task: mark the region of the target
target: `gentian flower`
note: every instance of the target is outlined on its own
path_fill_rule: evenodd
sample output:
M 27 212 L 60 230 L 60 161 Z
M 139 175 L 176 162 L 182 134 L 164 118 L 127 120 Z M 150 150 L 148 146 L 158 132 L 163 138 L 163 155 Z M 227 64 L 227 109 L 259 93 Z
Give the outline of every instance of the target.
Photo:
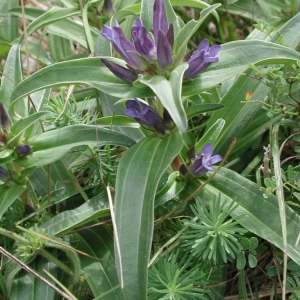
M 156 110 L 151 107 L 148 105 L 136 99 L 131 99 L 133 100 L 127 100 L 126 103 L 126 110 L 122 113 L 125 115 L 132 117 L 141 124 L 144 128 L 161 133 L 161 134 L 165 134 L 166 130 L 168 129 L 163 120 L 159 115 Z
M 102 59 L 105 65 L 117 76 L 130 83 L 137 79 L 137 75 L 141 73 L 156 74 L 164 75 L 168 73 L 177 66 L 173 61 L 172 52 L 174 41 L 174 33 L 173 24 L 168 23 L 165 6 L 163 0 L 155 0 L 153 8 L 153 27 L 152 31 L 153 35 L 150 35 L 144 26 L 142 20 L 138 17 L 132 27 L 131 31 L 133 43 L 127 38 L 117 22 L 111 27 L 103 25 L 102 35 L 108 39 L 113 45 L 115 49 L 126 62 L 128 69 L 106 59 Z M 214 62 L 218 61 L 217 54 L 220 48 L 220 44 L 209 47 L 208 39 L 204 39 L 199 45 L 197 50 L 187 56 L 177 60 L 179 62 L 188 61 L 189 66 L 184 75 L 186 79 L 194 76 Z
M 212 143 L 208 143 L 203 146 L 200 155 L 195 158 L 190 168 L 190 170 L 194 175 L 198 176 L 204 174 L 208 171 L 209 171 L 214 169 L 210 166 L 221 161 L 222 160 L 222 156 L 218 154 L 214 155 L 213 154 L 213 148 Z
M 209 45 L 209 41 L 207 39 L 203 39 L 199 44 L 197 49 L 187 61 L 189 65 L 188 69 L 185 71 L 184 76 L 186 78 L 194 77 L 195 76 L 200 72 L 206 68 L 211 64 L 218 61 L 219 60 L 217 56 L 216 56 L 221 46 L 216 44 L 210 47 Z

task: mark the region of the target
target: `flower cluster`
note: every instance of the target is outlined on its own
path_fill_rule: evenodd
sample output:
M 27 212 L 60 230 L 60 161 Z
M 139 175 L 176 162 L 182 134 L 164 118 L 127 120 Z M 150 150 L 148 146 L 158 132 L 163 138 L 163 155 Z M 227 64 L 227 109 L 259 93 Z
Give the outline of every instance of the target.
M 141 73 L 156 74 L 165 74 L 166 70 L 176 68 L 173 65 L 172 51 L 174 42 L 174 35 L 173 24 L 168 24 L 166 12 L 163 0 L 155 0 L 153 10 L 154 10 L 153 19 L 153 36 L 149 34 L 147 30 L 144 26 L 142 20 L 138 17 L 132 27 L 131 31 L 133 42 L 127 38 L 117 22 L 111 27 L 103 25 L 102 35 L 108 39 L 113 45 L 115 49 L 126 62 L 127 68 L 113 62 L 107 59 L 102 59 L 102 62 L 109 68 L 111 72 L 125 81 L 131 83 L 137 79 L 137 75 Z M 186 61 L 189 65 L 184 75 L 185 78 L 193 77 L 206 68 L 212 63 L 218 61 L 217 54 L 221 45 L 213 45 L 211 48 L 207 39 L 205 39 L 199 43 L 197 51 L 182 58 L 182 61 Z
M 162 118 L 155 109 L 148 105 L 136 99 L 126 100 L 126 109 L 123 114 L 133 118 L 138 122 L 145 128 L 152 131 L 157 132 L 160 134 L 164 134 L 170 129 L 175 126 L 174 125 L 171 118 L 168 112 L 164 108 Z
M 214 155 L 213 154 L 213 148 L 212 143 L 208 143 L 203 146 L 203 147 L 200 154 L 197 157 L 195 153 L 194 147 L 190 148 L 187 153 L 187 157 L 188 159 L 187 164 L 182 164 L 179 169 L 180 173 L 184 176 L 191 173 L 194 176 L 200 176 L 204 174 L 209 171 L 213 170 L 214 169 L 210 166 L 222 161 L 222 156 L 218 154 Z

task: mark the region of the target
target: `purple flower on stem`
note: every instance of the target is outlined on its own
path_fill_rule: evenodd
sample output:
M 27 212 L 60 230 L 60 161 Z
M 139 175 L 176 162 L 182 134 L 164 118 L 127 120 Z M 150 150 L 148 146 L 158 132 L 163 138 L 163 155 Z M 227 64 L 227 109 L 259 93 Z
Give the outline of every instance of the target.
M 213 148 L 212 143 L 208 143 L 203 146 L 200 155 L 195 158 L 190 168 L 191 172 L 195 174 L 194 175 L 198 176 L 204 174 L 208 171 L 209 171 L 214 169 L 210 166 L 217 163 L 221 161 L 222 160 L 222 156 L 218 154 L 214 155 L 213 154 Z
M 159 68 L 164 70 L 168 66 L 172 64 L 172 49 L 174 41 L 173 24 L 168 25 L 167 17 L 164 4 L 162 0 L 155 0 L 154 5 L 153 28 L 153 32 L 154 40 L 152 37 L 144 26 L 141 19 L 137 18 L 131 30 L 133 42 L 128 39 L 116 20 L 114 26 L 110 27 L 106 25 L 103 26 L 102 35 L 108 39 L 113 45 L 115 49 L 126 62 L 128 67 L 128 72 L 133 72 L 134 76 L 142 71 L 159 72 Z M 116 72 L 117 67 L 115 63 L 108 65 L 102 60 L 115 75 L 129 82 L 133 82 L 128 79 L 129 75 L 124 76 L 125 71 L 124 70 Z
M 133 83 L 137 78 L 137 75 L 132 71 L 107 59 L 101 59 L 102 61 L 113 74 L 120 78 L 129 83 Z
M 135 23 L 132 27 L 131 32 L 133 37 L 134 43 L 137 53 L 147 61 L 151 63 L 151 59 L 156 59 L 156 46 L 153 40 L 150 36 L 143 24 L 142 20 L 138 17 Z
M 133 39 L 133 43 L 126 37 L 123 31 L 116 20 L 115 25 L 111 27 L 104 25 L 102 35 L 108 39 L 113 45 L 115 49 L 126 62 L 128 69 L 124 68 L 113 62 L 107 63 L 107 60 L 102 59 L 106 66 L 118 77 L 130 83 L 137 79 L 137 74 L 141 73 L 158 74 L 164 74 L 167 68 L 171 69 L 177 67 L 173 63 L 172 52 L 174 41 L 174 33 L 173 24 L 168 23 L 165 6 L 163 0 L 155 0 L 153 8 L 153 36 L 149 34 L 147 30 L 144 26 L 142 20 L 138 17 L 131 29 Z M 217 54 L 221 45 L 213 45 L 211 48 L 207 39 L 203 39 L 198 46 L 197 50 L 190 56 L 187 55 L 185 58 L 178 59 L 178 62 L 186 60 L 189 66 L 184 75 L 185 78 L 193 77 L 206 68 L 212 63 L 218 61 Z
M 102 35 L 111 41 L 111 42 L 116 50 L 126 62 L 128 64 L 133 68 L 135 68 L 141 70 L 145 69 L 146 67 L 139 58 L 137 54 L 137 51 L 134 45 L 125 35 L 123 31 L 120 27 L 117 21 L 115 21 L 115 26 L 109 27 L 106 25 L 103 26 Z
M 148 105 L 136 99 L 131 99 L 133 100 L 127 100 L 126 103 L 126 110 L 122 113 L 125 115 L 132 117 L 138 121 L 141 125 L 147 129 L 158 132 L 164 135 L 167 129 L 167 128 L 162 119 L 154 109 Z
M 203 70 L 208 67 L 211 63 L 216 62 L 220 59 L 216 56 L 220 48 L 220 45 L 216 44 L 210 47 L 209 45 L 209 41 L 207 39 L 203 39 L 199 44 L 197 49 L 188 60 L 189 67 L 188 68 L 185 72 L 184 77 L 187 78 L 193 77 Z

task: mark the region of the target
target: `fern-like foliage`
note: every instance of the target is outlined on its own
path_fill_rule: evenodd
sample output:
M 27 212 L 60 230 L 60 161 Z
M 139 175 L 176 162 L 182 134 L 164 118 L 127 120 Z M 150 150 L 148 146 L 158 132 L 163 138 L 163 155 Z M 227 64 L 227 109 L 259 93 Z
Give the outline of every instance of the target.
M 179 251 L 165 256 L 152 265 L 149 270 L 148 295 L 148 300 L 188 300 L 211 299 L 210 291 L 200 288 L 207 284 L 204 278 L 207 275 L 201 271 L 198 266 L 192 264 L 192 257 L 186 254 L 179 260 Z
M 247 232 L 239 223 L 239 220 L 230 218 L 230 213 L 235 210 L 237 206 L 232 202 L 228 207 L 224 201 L 222 205 L 220 200 L 216 199 L 208 204 L 208 208 L 197 200 L 195 205 L 191 208 L 196 217 L 193 220 L 185 221 L 184 224 L 188 229 L 182 237 L 183 241 L 183 246 L 187 249 L 189 249 L 193 256 L 197 257 L 203 265 L 216 265 L 226 263 L 235 259 L 242 249 L 242 245 L 239 243 L 239 239 L 243 234 Z

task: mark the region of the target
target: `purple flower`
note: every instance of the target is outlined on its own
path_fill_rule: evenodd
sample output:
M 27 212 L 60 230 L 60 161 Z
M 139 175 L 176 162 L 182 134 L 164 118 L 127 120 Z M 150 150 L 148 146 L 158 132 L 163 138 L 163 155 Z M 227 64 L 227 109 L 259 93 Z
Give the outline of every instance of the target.
M 108 39 L 113 45 L 115 49 L 126 62 L 128 69 L 111 62 L 109 63 L 103 59 L 102 60 L 111 71 L 117 76 L 131 84 L 137 78 L 137 74 L 141 73 L 156 74 L 160 74 L 164 75 L 166 71 L 169 72 L 177 66 L 173 62 L 172 52 L 174 41 L 174 31 L 173 24 L 168 22 L 165 6 L 163 0 L 155 0 L 153 8 L 153 34 L 151 36 L 143 24 L 142 20 L 138 17 L 132 27 L 131 31 L 133 42 L 128 39 L 116 20 L 114 26 L 110 27 L 106 25 L 103 26 L 102 35 Z M 212 63 L 218 61 L 217 54 L 221 45 L 213 45 L 211 48 L 207 39 L 203 39 L 198 46 L 197 50 L 184 58 L 178 58 L 177 62 L 187 61 L 189 66 L 184 75 L 185 78 L 193 77 L 206 68 Z
M 173 24 L 168 25 L 168 22 L 164 4 L 162 0 L 155 0 L 153 10 L 154 10 L 153 23 L 153 33 L 154 37 L 157 47 L 157 58 L 158 62 L 161 67 L 165 68 L 172 63 L 172 50 L 174 39 Z
M 101 59 L 102 61 L 113 74 L 120 78 L 129 83 L 133 83 L 137 78 L 137 76 L 134 72 L 129 69 L 126 68 L 111 61 L 106 59 Z
M 156 48 L 155 44 L 153 40 L 147 31 L 147 30 L 143 25 L 143 24 L 142 20 L 138 17 L 136 20 L 135 24 L 133 25 L 131 30 L 134 42 L 134 45 L 136 49 L 137 53 L 150 63 L 152 59 L 156 59 Z
M 111 42 L 116 50 L 121 56 L 131 67 L 142 70 L 146 68 L 146 66 L 142 63 L 137 54 L 137 51 L 134 45 L 125 35 L 123 31 L 120 27 L 117 21 L 115 21 L 115 26 L 109 27 L 106 25 L 103 26 L 102 35 L 111 41 Z
M 207 39 L 203 39 L 199 44 L 197 49 L 188 60 L 189 67 L 188 68 L 185 72 L 184 77 L 187 78 L 193 77 L 203 70 L 208 67 L 211 63 L 216 62 L 220 59 L 216 56 L 221 46 L 216 44 L 210 47 L 209 45 L 209 41 Z
M 154 5 L 153 28 L 153 32 L 154 40 L 152 37 L 144 26 L 142 20 L 138 17 L 132 27 L 131 31 L 133 39 L 133 43 L 128 39 L 116 20 L 114 26 L 110 27 L 106 25 L 103 26 L 102 35 L 111 41 L 115 49 L 126 62 L 128 66 L 128 72 L 133 72 L 134 77 L 138 73 L 144 72 L 157 73 L 172 64 L 172 49 L 174 41 L 173 24 L 168 25 L 167 17 L 163 0 L 155 0 Z M 102 60 L 114 74 L 128 82 L 132 82 L 132 80 L 128 80 L 129 75 L 124 70 L 115 72 L 118 67 L 113 63 L 108 65 Z
M 204 174 L 208 171 L 212 170 L 214 169 L 210 166 L 217 163 L 221 161 L 222 160 L 222 156 L 218 154 L 212 156 L 213 152 L 213 148 L 212 143 L 208 143 L 203 146 L 200 155 L 195 158 L 190 168 L 191 172 L 195 174 L 194 175 L 198 176 Z
M 122 113 L 125 115 L 132 117 L 138 121 L 141 125 L 147 129 L 161 133 L 161 134 L 165 134 L 167 128 L 163 120 L 153 108 L 146 104 L 136 99 L 132 99 L 134 100 L 127 100 L 126 103 L 126 110 Z

